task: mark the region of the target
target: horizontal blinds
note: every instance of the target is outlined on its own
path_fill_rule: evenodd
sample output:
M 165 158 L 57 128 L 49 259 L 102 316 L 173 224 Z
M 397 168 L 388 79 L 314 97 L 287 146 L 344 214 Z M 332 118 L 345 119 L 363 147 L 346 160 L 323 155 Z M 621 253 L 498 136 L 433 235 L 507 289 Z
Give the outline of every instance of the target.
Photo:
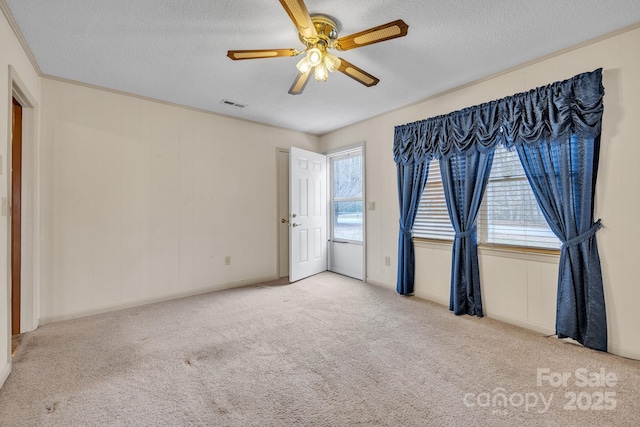
M 538 206 L 525 175 L 516 152 L 507 150 L 500 145 L 495 151 L 492 169 L 478 219 L 478 241 L 484 243 L 554 249 L 560 248 L 561 243 L 550 230 Z M 455 233 L 450 221 L 446 205 L 438 160 L 431 160 L 428 178 L 420 203 L 413 229 L 413 237 L 447 240 L 453 240 Z
M 550 229 L 538 205 L 525 174 L 516 151 L 510 151 L 499 145 L 495 150 L 492 168 L 483 203 L 481 222 L 482 228 L 481 241 L 489 243 L 541 248 L 559 248 L 561 243 Z
M 418 237 L 436 239 L 453 240 L 455 233 L 451 224 L 446 205 L 442 183 L 439 164 L 438 160 L 432 160 L 430 163 L 428 177 L 421 199 L 413 229 L 413 236 Z

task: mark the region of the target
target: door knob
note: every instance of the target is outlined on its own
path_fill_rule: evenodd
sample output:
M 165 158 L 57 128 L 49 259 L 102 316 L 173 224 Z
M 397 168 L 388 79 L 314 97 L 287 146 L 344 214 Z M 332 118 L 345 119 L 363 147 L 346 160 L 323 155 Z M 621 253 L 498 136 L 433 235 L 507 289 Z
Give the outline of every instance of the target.
M 281 224 L 282 222 L 283 224 L 289 222 L 289 221 L 284 218 L 282 218 L 281 220 Z
M 295 227 L 300 226 L 302 226 L 302 224 L 300 224 L 292 223 L 291 226 L 295 228 Z

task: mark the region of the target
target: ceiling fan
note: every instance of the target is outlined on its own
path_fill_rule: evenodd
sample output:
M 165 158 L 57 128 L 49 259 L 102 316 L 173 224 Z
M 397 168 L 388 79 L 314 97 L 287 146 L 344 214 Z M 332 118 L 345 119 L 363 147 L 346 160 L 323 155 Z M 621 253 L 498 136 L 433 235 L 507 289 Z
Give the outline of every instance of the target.
M 299 38 L 305 46 L 305 50 L 289 49 L 229 50 L 227 56 L 233 60 L 238 60 L 281 57 L 291 57 L 306 54 L 297 64 L 298 73 L 288 93 L 293 95 L 297 95 L 302 93 L 313 71 L 315 79 L 319 81 L 326 81 L 329 72 L 339 71 L 368 87 L 376 85 L 379 79 L 343 59 L 331 54 L 328 49 L 344 51 L 408 35 L 408 26 L 403 20 L 397 20 L 350 35 L 338 38 L 338 27 L 335 20 L 327 16 L 318 14 L 310 15 L 303 0 L 279 0 L 282 5 L 299 31 Z

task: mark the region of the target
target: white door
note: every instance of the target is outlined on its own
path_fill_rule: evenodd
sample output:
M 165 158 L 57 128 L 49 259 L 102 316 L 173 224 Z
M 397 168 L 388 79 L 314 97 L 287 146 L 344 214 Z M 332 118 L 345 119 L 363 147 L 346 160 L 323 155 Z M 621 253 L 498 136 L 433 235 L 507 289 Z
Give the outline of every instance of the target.
M 327 185 L 326 156 L 293 147 L 290 152 L 290 170 L 289 193 L 290 201 L 289 234 L 290 244 L 289 281 L 294 282 L 326 270 L 327 266 L 327 213 L 326 204 L 327 196 L 326 191 Z

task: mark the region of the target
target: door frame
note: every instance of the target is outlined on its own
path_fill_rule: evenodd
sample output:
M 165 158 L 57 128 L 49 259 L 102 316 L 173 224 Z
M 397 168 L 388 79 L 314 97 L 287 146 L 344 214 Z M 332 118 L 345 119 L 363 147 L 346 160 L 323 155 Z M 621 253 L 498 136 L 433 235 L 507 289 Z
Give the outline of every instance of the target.
M 368 206 L 366 196 L 366 143 L 365 141 L 339 148 L 323 153 L 325 156 L 330 157 L 344 151 L 348 151 L 352 149 L 361 148 L 363 159 L 363 240 L 362 246 L 363 248 L 363 282 L 367 280 L 367 240 L 366 236 L 367 228 L 367 216 Z M 290 148 L 276 147 L 276 182 L 277 192 L 276 215 L 277 221 L 276 225 L 277 241 L 277 246 L 276 250 L 277 256 L 277 276 L 280 276 L 280 250 L 282 243 L 279 231 L 280 224 L 279 205 L 280 196 L 289 197 L 288 178 L 287 181 L 287 191 L 283 194 L 278 181 L 279 171 L 277 170 L 278 162 L 277 158 L 278 152 L 283 152 L 290 153 Z M 331 226 L 330 197 L 330 191 L 328 188 L 327 195 L 327 238 L 329 238 L 329 230 Z M 330 167 L 327 165 L 327 186 L 331 185 Z M 329 271 L 331 267 L 330 262 L 330 254 L 327 252 L 327 266 Z M 286 243 L 288 247 L 290 242 L 286 238 Z M 329 245 L 327 245 L 327 251 L 329 250 Z M 287 216 L 287 220 L 291 219 Z
M 12 96 L 12 118 L 11 122 L 12 136 L 10 141 L 11 147 L 11 157 L 7 159 L 7 169 L 11 184 L 11 193 L 7 203 L 3 208 L 4 212 L 9 214 L 10 231 L 8 235 L 10 240 L 11 254 L 10 260 L 11 278 L 11 335 L 21 334 L 21 282 L 20 278 L 21 272 L 21 255 L 22 249 L 21 234 L 22 205 L 20 200 L 22 191 L 22 122 L 23 108 L 21 104 L 16 98 Z
M 40 314 L 39 299 L 39 254 L 40 216 L 38 204 L 39 196 L 39 142 L 37 130 L 38 119 L 36 98 L 31 94 L 13 67 L 9 66 L 9 85 L 7 105 L 12 107 L 14 97 L 22 107 L 22 161 L 21 252 L 21 272 L 20 331 L 25 332 L 33 330 L 38 327 Z M 7 208 L 7 214 L 4 218 L 4 223 L 7 228 L 7 281 L 8 348 L 10 354 L 11 348 L 11 279 L 12 275 L 11 266 L 11 217 Z M 2 173 L 7 173 L 6 203 L 10 206 L 12 184 L 11 173 L 12 144 L 8 143 L 5 161 L 0 161 L 0 166 L 5 169 Z M 12 126 L 8 126 L 8 141 L 12 141 Z M 8 124 L 12 119 L 12 108 L 8 109 Z
M 281 239 L 280 232 L 282 226 L 280 212 L 280 206 L 281 198 L 284 197 L 288 207 L 289 201 L 289 177 L 288 172 L 284 183 L 285 189 L 280 181 L 281 170 L 278 156 L 282 153 L 286 153 L 287 157 L 287 166 L 289 160 L 290 148 L 276 147 L 276 185 L 277 189 L 276 216 L 277 220 L 276 224 L 277 242 L 277 276 L 280 278 L 289 276 L 288 263 L 289 252 L 287 249 L 287 267 L 285 272 L 281 271 L 281 253 L 282 245 L 286 244 L 287 248 L 289 248 L 289 241 L 288 232 L 286 239 Z M 285 221 L 289 221 L 289 209 L 287 209 Z

